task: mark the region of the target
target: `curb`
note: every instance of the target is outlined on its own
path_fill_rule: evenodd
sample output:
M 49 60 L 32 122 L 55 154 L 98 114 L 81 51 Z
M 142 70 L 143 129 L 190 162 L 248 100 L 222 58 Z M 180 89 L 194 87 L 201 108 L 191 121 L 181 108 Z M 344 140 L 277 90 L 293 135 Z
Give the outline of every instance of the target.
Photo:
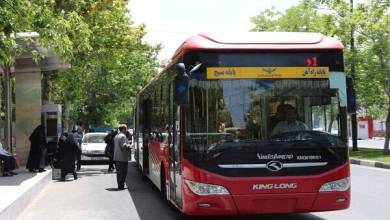
M 17 218 L 24 210 L 35 197 L 44 189 L 46 185 L 50 183 L 52 179 L 52 170 L 48 170 L 39 180 L 32 185 L 26 189 L 12 202 L 4 209 L 0 211 L 0 219 L 3 220 L 12 220 Z
M 374 167 L 379 168 L 390 169 L 390 164 L 388 163 L 379 162 L 375 161 L 363 160 L 355 159 L 351 158 L 353 159 L 350 159 L 350 163 L 353 164 L 365 166 Z

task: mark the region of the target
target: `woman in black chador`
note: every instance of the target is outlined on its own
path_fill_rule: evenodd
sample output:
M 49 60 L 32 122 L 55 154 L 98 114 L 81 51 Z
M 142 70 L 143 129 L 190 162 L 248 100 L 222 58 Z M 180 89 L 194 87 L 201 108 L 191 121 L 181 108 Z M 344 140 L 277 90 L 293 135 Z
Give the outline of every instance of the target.
M 44 128 L 41 124 L 34 129 L 34 130 L 30 136 L 29 139 L 31 143 L 31 145 L 28 160 L 26 167 L 30 172 L 41 172 L 45 171 L 44 168 L 44 154 L 46 146 L 46 139 L 45 135 Z
M 61 171 L 61 180 L 64 181 L 67 174 L 69 173 L 73 173 L 73 176 L 76 181 L 77 177 L 77 174 L 75 170 L 75 162 L 77 154 L 78 150 L 79 152 L 79 147 L 76 140 L 75 139 L 74 134 L 70 133 L 66 138 L 66 135 L 62 135 L 59 141 L 59 155 Z

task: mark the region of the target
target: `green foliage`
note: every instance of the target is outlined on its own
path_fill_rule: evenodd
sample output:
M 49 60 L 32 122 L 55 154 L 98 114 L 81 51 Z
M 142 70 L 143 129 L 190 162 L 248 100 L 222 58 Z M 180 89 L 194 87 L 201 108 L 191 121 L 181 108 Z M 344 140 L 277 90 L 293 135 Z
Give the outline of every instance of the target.
M 366 148 L 359 148 L 359 151 L 354 151 L 350 150 L 350 157 L 356 159 L 364 160 L 377 161 L 385 163 L 390 163 L 390 156 L 388 155 L 383 155 L 383 150 L 378 149 Z
M 159 48 L 152 47 L 142 42 L 145 32 L 144 26 L 134 26 L 129 19 L 125 1 L 118 0 L 116 1 L 81 1 L 85 4 L 72 3 L 65 0 L 61 7 L 64 14 L 72 13 L 83 14 L 82 18 L 89 33 L 89 47 L 80 48 L 71 60 L 72 68 L 57 75 L 54 81 L 54 101 L 61 103 L 70 103 L 70 117 L 72 121 L 94 126 L 104 124 L 116 124 L 120 122 L 130 123 L 132 117 L 131 113 L 137 92 L 155 75 L 157 66 L 156 57 Z
M 319 4 L 312 0 L 302 0 L 299 5 L 287 9 L 284 13 L 276 11 L 275 12 L 275 8 L 267 9 L 263 11 L 258 15 L 251 18 L 251 19 L 255 26 L 251 31 L 266 31 L 309 32 L 320 32 L 329 35 L 334 35 L 336 30 L 334 26 L 335 20 L 332 14 L 322 14 L 318 12 Z
M 252 31 L 259 31 L 257 32 L 264 31 L 278 31 L 279 27 L 278 26 L 278 17 L 281 16 L 281 13 L 274 10 L 277 10 L 273 7 L 269 9 L 265 9 L 264 11 L 260 12 L 260 14 L 251 18 L 252 23 L 256 24 L 254 25 L 256 26 L 250 30 Z
M 27 13 L 26 6 L 29 6 L 25 1 L 19 0 L 12 1 L 8 0 L 3 0 L 5 1 L 0 1 L 0 63 L 3 69 L 12 65 L 16 56 L 20 53 L 20 49 L 17 44 L 13 35 L 17 30 L 21 30 L 27 28 L 29 23 L 29 17 L 24 15 Z
M 373 0 L 369 1 L 365 4 L 356 4 L 352 14 L 349 1 L 341 0 L 325 0 L 321 1 L 307 0 L 302 0 L 298 5 L 290 8 L 283 12 L 278 12 L 273 8 L 264 10 L 257 16 L 251 18 L 254 25 L 253 31 L 296 31 L 319 32 L 329 36 L 334 36 L 341 40 L 345 47 L 345 60 L 346 72 L 350 74 L 350 65 L 354 62 L 356 67 L 357 89 L 357 93 L 360 107 L 366 109 L 372 115 L 379 117 L 385 117 L 387 111 L 378 111 L 378 109 L 389 109 L 390 83 L 389 63 L 390 57 L 390 36 L 389 13 L 390 3 L 387 1 Z M 355 36 L 357 40 L 357 45 L 355 51 L 350 51 L 351 33 L 352 28 L 355 30 Z
M 128 2 L 121 0 L 17 0 L 1 0 L 0 5 L 0 64 L 5 68 L 13 65 L 17 56 L 22 52 L 15 40 L 15 33 L 22 32 L 38 32 L 40 36 L 40 43 L 43 47 L 50 48 L 61 58 L 70 62 L 72 67 L 65 71 L 60 72 L 56 71 L 44 73 L 45 85 L 51 88 L 44 88 L 45 97 L 52 97 L 52 101 L 65 104 L 65 109 L 69 114 L 70 124 L 81 121 L 87 124 L 96 125 L 130 121 L 135 94 L 146 84 L 155 73 L 158 65 L 156 57 L 159 47 L 152 47 L 141 41 L 145 34 L 145 26 L 134 26 L 129 17 L 129 13 L 126 8 Z M 42 55 L 33 50 L 33 59 L 38 62 Z
M 297 6 L 288 9 L 284 12 L 278 12 L 273 8 L 260 12 L 260 14 L 251 18 L 254 25 L 253 31 L 294 31 L 319 32 L 329 36 L 334 36 L 341 40 L 345 47 L 344 52 L 346 73 L 351 74 L 353 64 L 355 66 L 355 70 L 358 104 L 360 108 L 365 110 L 371 115 L 381 118 L 387 117 L 390 126 L 390 15 L 390 2 L 381 0 L 369 0 L 362 4 L 355 4 L 352 11 L 348 0 L 302 0 Z M 353 29 L 356 47 L 354 51 L 350 50 L 351 40 L 351 33 Z M 387 141 L 390 137 L 390 132 L 388 132 Z M 386 128 L 390 131 L 390 127 Z
M 360 65 L 362 70 L 358 75 L 362 79 L 360 85 L 362 91 L 372 91 L 372 93 L 365 93 L 362 100 L 365 104 L 365 106 L 374 106 L 381 107 L 386 109 L 390 108 L 388 105 L 390 100 L 390 18 L 390 4 L 388 1 L 387 3 L 379 1 L 370 1 L 368 5 L 362 6 L 359 7 L 354 15 L 354 20 L 356 24 L 356 30 L 359 35 L 359 42 L 365 50 L 361 53 L 361 61 Z M 386 115 L 384 111 L 381 116 L 383 117 Z
M 3 66 L 11 66 L 14 62 L 16 57 L 20 54 L 21 50 L 15 41 L 15 33 L 22 32 L 38 32 L 40 35 L 40 41 L 41 45 L 52 49 L 61 57 L 65 59 L 71 59 L 74 53 L 80 50 L 84 50 L 90 48 L 88 41 L 90 33 L 85 23 L 80 15 L 76 13 L 66 13 L 56 10 L 56 1 L 52 0 L 33 0 L 29 1 L 23 0 L 4 0 L 0 2 L 0 61 Z M 40 57 L 35 54 L 35 58 Z

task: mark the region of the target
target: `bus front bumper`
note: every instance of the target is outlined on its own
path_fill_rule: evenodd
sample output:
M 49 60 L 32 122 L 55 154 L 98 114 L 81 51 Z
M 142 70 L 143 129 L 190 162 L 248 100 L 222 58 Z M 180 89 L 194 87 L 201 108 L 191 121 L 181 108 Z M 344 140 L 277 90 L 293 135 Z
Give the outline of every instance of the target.
M 200 196 L 193 193 L 188 187 L 183 187 L 183 205 L 182 210 L 185 214 L 201 216 L 222 216 L 264 214 L 285 213 L 308 212 L 335 210 L 347 209 L 350 204 L 350 190 L 343 192 L 293 193 L 285 194 L 264 194 L 242 195 L 220 195 Z

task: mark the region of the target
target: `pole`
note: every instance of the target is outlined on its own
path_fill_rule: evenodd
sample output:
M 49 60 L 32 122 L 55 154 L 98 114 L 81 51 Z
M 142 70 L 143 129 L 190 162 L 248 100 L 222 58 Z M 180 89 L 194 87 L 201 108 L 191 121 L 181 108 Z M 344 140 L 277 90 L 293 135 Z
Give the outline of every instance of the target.
M 5 92 L 5 140 L 5 144 L 8 149 L 12 154 L 13 149 L 12 148 L 12 102 L 11 89 L 10 72 L 10 68 L 11 67 L 7 66 L 4 68 L 4 72 Z
M 351 58 L 351 76 L 353 80 L 354 84 L 356 82 L 355 71 L 355 50 L 354 31 L 354 26 L 352 23 L 351 26 L 350 47 L 352 55 Z M 357 118 L 356 111 L 351 114 L 352 140 L 352 150 L 354 151 L 358 151 L 357 134 Z M 353 0 L 350 0 L 350 9 L 351 15 L 353 12 Z M 355 96 L 355 91 L 354 94 Z

